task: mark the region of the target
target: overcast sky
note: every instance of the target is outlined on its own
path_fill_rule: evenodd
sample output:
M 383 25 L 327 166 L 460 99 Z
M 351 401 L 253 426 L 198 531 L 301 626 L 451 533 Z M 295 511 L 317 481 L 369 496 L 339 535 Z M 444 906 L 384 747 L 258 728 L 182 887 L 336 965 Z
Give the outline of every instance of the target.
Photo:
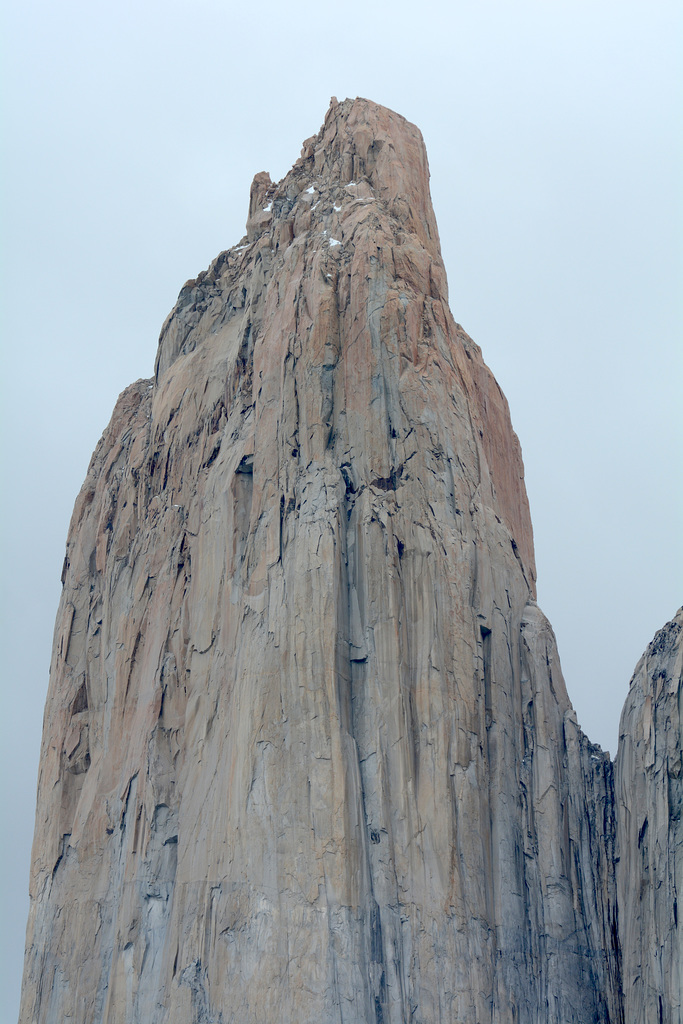
M 306 3 L 121 0 L 112 5 L 74 0 L 5 4 L 3 116 L 3 662 L 2 961 L 6 991 L 0 998 L 1 1024 L 17 1021 L 39 741 L 67 524 L 90 457 L 120 391 L 133 380 L 152 375 L 158 332 L 182 285 L 243 235 L 251 178 L 262 169 L 281 179 L 322 122 L 330 97 L 365 96 L 397 110 L 420 127 L 426 141 L 453 314 L 478 343 L 507 395 L 523 451 L 536 541 L 539 602 L 555 627 L 569 692 L 585 732 L 615 755 L 619 715 L 635 663 L 657 628 L 671 618 L 683 599 L 682 373 L 681 6 L 678 0 L 538 0 Z

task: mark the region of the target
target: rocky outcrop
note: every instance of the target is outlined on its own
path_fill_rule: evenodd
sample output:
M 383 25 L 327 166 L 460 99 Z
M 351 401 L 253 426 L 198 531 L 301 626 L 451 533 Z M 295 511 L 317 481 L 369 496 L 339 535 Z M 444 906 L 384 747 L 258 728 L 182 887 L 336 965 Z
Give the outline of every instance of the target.
M 323 126 L 281 183 L 259 173 L 252 185 L 247 236 L 184 288 L 161 333 L 154 380 L 137 382 L 122 395 L 90 465 L 69 530 L 42 746 L 21 1021 L 26 1022 L 337 1022 L 480 1024 L 575 1024 L 622 1021 L 614 866 L 615 821 L 611 762 L 582 735 L 566 692 L 552 630 L 536 605 L 533 545 L 520 450 L 503 396 L 475 345 L 451 317 L 421 135 L 398 115 L 364 100 L 332 102 Z
M 621 719 L 619 745 L 615 766 L 618 832 L 616 873 L 619 898 L 619 927 L 623 965 L 625 1020 L 677 1024 L 683 1019 L 683 960 L 679 922 L 678 895 L 683 893 L 683 781 L 681 773 L 681 731 L 683 699 L 683 607 L 672 621 L 657 633 L 635 670 Z

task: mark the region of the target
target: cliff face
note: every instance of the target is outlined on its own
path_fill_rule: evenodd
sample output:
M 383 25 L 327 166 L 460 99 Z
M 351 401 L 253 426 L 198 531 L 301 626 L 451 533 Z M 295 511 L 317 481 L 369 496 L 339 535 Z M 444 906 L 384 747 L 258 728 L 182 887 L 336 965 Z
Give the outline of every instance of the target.
M 615 766 L 618 832 L 616 873 L 619 897 L 619 929 L 623 956 L 625 1017 L 627 1021 L 651 1021 L 660 1024 L 680 1024 L 683 1007 L 683 960 L 678 919 L 679 913 L 678 894 L 683 892 L 683 780 L 681 776 L 681 730 L 683 702 L 683 607 L 674 619 L 658 632 L 636 668 L 621 718 L 619 746 Z
M 533 545 L 520 452 L 505 400 L 476 346 L 451 318 L 421 134 L 396 114 L 363 100 L 333 102 L 321 130 L 280 184 L 258 174 L 252 186 L 247 237 L 185 286 L 161 333 L 155 376 L 124 391 L 93 458 L 71 522 L 56 631 L 41 758 L 21 1022 L 367 1022 L 494 1024 L 622 1021 L 614 869 L 615 820 L 611 762 L 581 734 L 565 689 L 552 631 L 535 603 Z

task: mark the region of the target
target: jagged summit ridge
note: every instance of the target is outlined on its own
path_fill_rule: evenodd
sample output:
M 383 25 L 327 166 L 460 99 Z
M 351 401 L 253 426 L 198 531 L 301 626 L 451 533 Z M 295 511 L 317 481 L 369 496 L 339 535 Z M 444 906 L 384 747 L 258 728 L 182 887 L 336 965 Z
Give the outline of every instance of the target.
M 275 271 L 285 251 L 297 240 L 298 246 L 314 240 L 322 247 L 342 245 L 352 239 L 360 223 L 382 215 L 396 221 L 400 228 L 416 237 L 432 259 L 432 291 L 447 299 L 446 277 L 440 251 L 439 238 L 429 191 L 429 169 L 420 129 L 389 109 L 360 98 L 339 103 L 333 98 L 321 131 L 303 144 L 301 157 L 282 181 L 273 184 L 267 171 L 255 175 L 250 192 L 247 234 L 238 244 L 217 258 L 207 272 L 185 285 L 167 325 L 199 287 L 212 281 L 227 261 L 237 261 L 241 271 L 270 248 Z M 157 377 L 177 355 L 177 340 L 166 342 L 166 325 L 163 326 L 156 366 Z
M 612 764 L 580 731 L 565 688 L 552 629 L 536 604 L 533 541 L 519 447 L 504 398 L 476 346 L 454 321 L 448 306 L 421 135 L 408 121 L 364 99 L 332 103 L 322 128 L 280 184 L 257 174 L 251 192 L 247 236 L 184 288 L 161 333 L 154 378 L 125 390 L 95 452 L 72 516 L 56 627 L 41 758 L 21 1022 L 281 1024 L 403 1024 L 408 1020 L 446 1024 L 603 1024 L 623 1020 L 614 865 L 615 827 Z
M 309 179 L 315 189 L 353 187 L 363 180 L 369 187 L 372 194 L 362 189 L 357 199 L 363 201 L 380 200 L 388 211 L 417 235 L 433 257 L 440 260 L 438 232 L 430 199 L 428 160 L 421 133 L 417 127 L 389 109 L 360 98 L 339 103 L 333 98 L 320 132 L 304 142 L 300 159 L 282 182 L 273 185 L 268 174 L 257 175 L 252 186 L 248 228 L 250 238 L 264 222 L 260 217 L 264 206 L 273 201 L 274 219 L 298 196 L 297 188 Z

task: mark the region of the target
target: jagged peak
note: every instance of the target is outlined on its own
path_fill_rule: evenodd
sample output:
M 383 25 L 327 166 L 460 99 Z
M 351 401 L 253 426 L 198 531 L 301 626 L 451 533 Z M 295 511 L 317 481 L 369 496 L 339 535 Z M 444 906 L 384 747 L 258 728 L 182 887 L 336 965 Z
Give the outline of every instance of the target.
M 319 133 L 304 141 L 299 159 L 281 182 L 273 183 L 268 172 L 256 173 L 251 187 L 247 235 L 252 241 L 271 221 L 262 214 L 270 214 L 278 200 L 291 204 L 307 189 L 366 184 L 380 200 L 387 204 L 390 213 L 398 215 L 412 233 L 417 235 L 433 257 L 440 259 L 439 237 L 429 190 L 429 166 L 422 134 L 416 126 L 388 108 L 361 97 L 339 101 L 333 96 Z
M 425 250 L 422 262 L 428 270 L 429 293 L 447 300 L 448 288 L 429 188 L 429 167 L 423 139 L 419 129 L 394 111 L 361 97 L 340 102 L 333 97 L 319 133 L 304 141 L 301 154 L 289 172 L 279 182 L 273 182 L 267 170 L 256 173 L 251 184 L 246 236 L 211 262 L 211 266 L 183 286 L 177 302 L 161 329 L 155 368 L 157 381 L 192 340 L 187 341 L 198 318 L 195 311 L 206 301 L 205 290 L 227 271 L 245 273 L 263 256 L 269 273 L 281 265 L 292 242 L 319 235 L 327 246 L 351 245 L 360 210 L 367 215 L 371 209 L 389 228 L 400 245 L 407 237 L 415 248 Z M 169 332 L 179 315 L 183 321 L 182 331 Z

